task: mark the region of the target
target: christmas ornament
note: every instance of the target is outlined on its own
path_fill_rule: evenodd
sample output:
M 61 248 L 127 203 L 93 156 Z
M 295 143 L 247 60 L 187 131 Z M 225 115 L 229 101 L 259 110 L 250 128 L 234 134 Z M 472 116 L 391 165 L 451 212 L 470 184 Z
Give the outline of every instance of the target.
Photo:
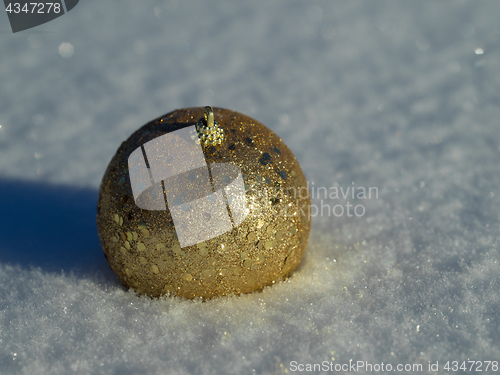
M 145 294 L 156 297 L 167 294 L 188 298 L 208 298 L 221 295 L 247 293 L 263 288 L 289 276 L 299 264 L 305 250 L 310 228 L 309 206 L 310 200 L 306 180 L 295 157 L 279 137 L 262 124 L 240 113 L 224 109 L 207 107 L 176 110 L 150 122 L 138 130 L 121 145 L 107 168 L 100 187 L 97 211 L 97 228 L 106 259 L 123 285 Z

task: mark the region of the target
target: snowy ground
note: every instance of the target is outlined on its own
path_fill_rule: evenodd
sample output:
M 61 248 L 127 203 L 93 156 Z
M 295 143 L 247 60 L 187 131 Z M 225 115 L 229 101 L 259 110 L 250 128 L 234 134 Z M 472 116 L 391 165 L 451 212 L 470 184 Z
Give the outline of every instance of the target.
M 293 373 L 295 364 L 330 362 L 335 366 L 360 361 L 377 364 L 423 364 L 424 373 L 438 360 L 441 374 L 447 361 L 500 361 L 500 264 L 499 260 L 500 204 L 500 3 L 496 1 L 236 1 L 81 1 L 69 14 L 36 28 L 12 35 L 5 12 L 0 14 L 0 374 L 208 374 Z M 379 198 L 350 201 L 367 209 L 362 217 L 315 217 L 306 256 L 294 277 L 260 293 L 200 302 L 168 298 L 151 301 L 123 288 L 109 269 L 101 251 L 95 227 L 96 194 L 104 170 L 120 143 L 145 122 L 176 108 L 206 105 L 231 108 L 256 118 L 280 135 L 299 159 L 309 181 L 316 187 L 376 187 Z M 322 204 L 346 204 L 346 199 L 327 199 Z

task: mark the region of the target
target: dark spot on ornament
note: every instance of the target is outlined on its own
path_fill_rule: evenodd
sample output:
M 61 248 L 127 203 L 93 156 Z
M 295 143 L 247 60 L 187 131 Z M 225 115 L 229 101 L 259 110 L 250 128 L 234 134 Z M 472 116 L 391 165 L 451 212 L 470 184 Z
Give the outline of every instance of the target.
M 244 138 L 244 141 L 250 146 L 254 145 L 253 144 L 253 140 L 249 137 L 245 137 L 247 138 Z
M 205 147 L 207 148 L 205 149 L 207 154 L 213 155 L 214 154 L 216 150 L 214 146 L 207 146 L 209 147 Z
M 234 144 L 230 144 L 228 148 L 228 149 L 233 151 L 234 149 L 235 151 L 235 145 Z
M 275 198 L 277 197 L 271 199 L 271 203 L 272 205 L 276 205 L 276 204 L 280 203 L 281 199 L 279 198 Z
M 236 131 L 234 128 L 232 128 L 230 129 L 233 134 L 237 132 Z
M 274 150 L 277 154 L 281 154 L 280 150 L 276 147 L 273 148 Z
M 272 181 L 270 179 L 266 178 L 265 177 L 265 182 L 270 185 L 272 184 Z
M 129 212 L 127 216 L 128 220 L 131 221 L 133 217 L 133 216 L 132 212 Z
M 263 165 L 266 165 L 270 163 L 271 163 L 271 157 L 268 153 L 264 153 L 260 159 L 259 158 L 259 162 Z
M 207 212 L 205 212 L 204 214 L 203 212 L 203 217 L 205 221 L 209 221 L 211 218 L 211 214 Z
M 279 174 L 283 180 L 286 180 L 287 179 L 287 175 L 285 171 L 280 171 Z

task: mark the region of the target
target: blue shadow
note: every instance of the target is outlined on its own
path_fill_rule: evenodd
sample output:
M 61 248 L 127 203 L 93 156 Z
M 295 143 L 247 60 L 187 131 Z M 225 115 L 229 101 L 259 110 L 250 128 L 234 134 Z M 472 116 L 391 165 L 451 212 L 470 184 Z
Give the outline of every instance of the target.
M 49 272 L 71 272 L 77 274 L 99 274 L 109 280 L 116 279 L 105 260 L 97 234 L 96 219 L 97 190 L 59 185 L 53 185 L 36 182 L 9 180 L 0 179 L 0 263 L 15 265 L 17 264 L 25 268 L 36 267 Z

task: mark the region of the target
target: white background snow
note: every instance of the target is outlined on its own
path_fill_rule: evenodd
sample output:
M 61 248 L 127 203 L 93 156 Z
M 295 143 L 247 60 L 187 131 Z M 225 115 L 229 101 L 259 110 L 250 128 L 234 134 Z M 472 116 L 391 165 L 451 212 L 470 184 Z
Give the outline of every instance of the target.
M 12 34 L 5 11 L 0 14 L 0 374 L 270 374 L 293 373 L 291 362 L 344 364 L 363 360 L 373 364 L 423 364 L 424 373 L 430 373 L 427 363 L 439 363 L 439 374 L 447 361 L 500 361 L 500 274 L 499 251 L 500 215 L 500 3 L 494 0 L 392 1 L 300 1 L 292 0 L 226 1 L 82 1 L 69 14 L 36 28 Z M 99 244 L 95 224 L 97 190 L 106 166 L 123 140 L 145 123 L 176 108 L 207 105 L 229 108 L 254 117 L 281 136 L 299 160 L 309 181 L 317 187 L 378 187 L 378 198 L 354 201 L 367 209 L 363 217 L 315 217 L 304 261 L 292 278 L 258 293 L 199 302 L 169 298 L 149 300 L 123 288 L 108 267 Z M 346 204 L 342 200 L 324 200 L 325 204 Z

